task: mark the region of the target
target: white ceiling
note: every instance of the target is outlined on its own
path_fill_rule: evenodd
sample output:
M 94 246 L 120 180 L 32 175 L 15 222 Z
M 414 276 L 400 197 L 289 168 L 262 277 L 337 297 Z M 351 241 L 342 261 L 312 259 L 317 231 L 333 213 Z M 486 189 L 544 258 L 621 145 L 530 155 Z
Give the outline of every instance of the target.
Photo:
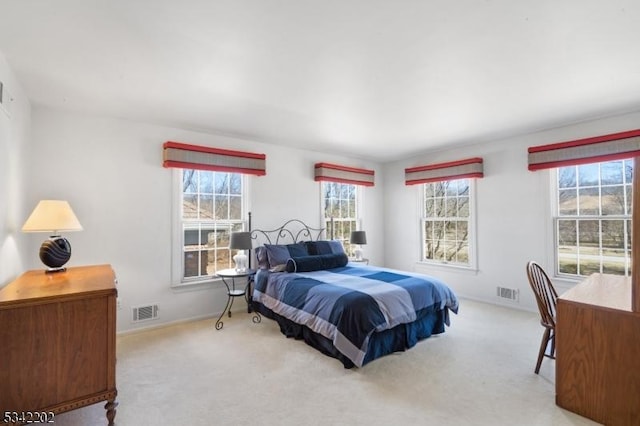
M 366 157 L 383 162 L 446 146 L 476 143 L 608 115 L 640 110 L 640 1 L 598 0 L 226 0 L 0 0 L 0 52 L 4 55 L 33 103 L 236 136 L 264 142 Z

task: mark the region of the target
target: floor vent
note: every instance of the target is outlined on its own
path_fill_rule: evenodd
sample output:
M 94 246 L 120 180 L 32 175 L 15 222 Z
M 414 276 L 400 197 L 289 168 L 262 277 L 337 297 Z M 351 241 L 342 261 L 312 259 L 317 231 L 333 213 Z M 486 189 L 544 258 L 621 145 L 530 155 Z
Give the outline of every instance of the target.
M 519 289 L 515 289 L 500 287 L 498 285 L 497 290 L 497 296 L 500 298 L 507 299 L 513 301 L 518 301 L 519 299 Z
M 157 304 L 153 304 L 155 305 L 140 306 L 132 308 L 133 318 L 132 317 L 133 322 L 137 322 L 151 320 L 158 318 L 158 313 L 159 309 Z

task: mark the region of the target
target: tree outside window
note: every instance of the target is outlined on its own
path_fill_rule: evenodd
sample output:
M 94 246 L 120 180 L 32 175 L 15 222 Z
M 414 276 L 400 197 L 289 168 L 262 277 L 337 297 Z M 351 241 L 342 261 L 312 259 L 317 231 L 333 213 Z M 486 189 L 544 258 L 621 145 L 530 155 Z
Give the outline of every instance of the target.
M 631 271 L 631 220 L 633 159 L 557 168 L 556 190 L 557 214 L 555 218 L 557 272 L 560 274 L 583 277 L 596 272 L 629 276 Z
M 351 232 L 357 230 L 358 212 L 358 194 L 357 185 L 334 182 L 322 182 L 322 194 L 324 225 L 327 237 L 342 241 L 346 253 L 353 255 L 350 243 L 350 238 Z
M 185 169 L 182 173 L 181 214 L 183 245 L 183 280 L 192 280 L 213 275 L 219 270 L 232 267 L 232 258 L 229 243 L 231 232 L 242 231 L 244 227 L 244 192 L 243 175 L 236 173 L 217 172 Z
M 443 181 L 427 183 L 423 185 L 423 243 L 422 261 L 425 261 L 470 266 L 470 243 L 471 191 L 469 179 L 458 179 L 460 180 Z

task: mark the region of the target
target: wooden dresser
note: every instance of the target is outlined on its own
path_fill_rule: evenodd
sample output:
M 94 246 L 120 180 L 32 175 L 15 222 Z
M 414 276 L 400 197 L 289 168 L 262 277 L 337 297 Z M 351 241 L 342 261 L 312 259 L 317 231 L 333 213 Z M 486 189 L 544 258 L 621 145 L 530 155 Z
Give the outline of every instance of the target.
M 631 278 L 611 275 L 594 274 L 561 296 L 557 303 L 556 344 L 556 402 L 559 406 L 608 426 L 640 425 L 640 312 L 632 312 L 632 287 Z
M 108 424 L 113 425 L 117 405 L 115 401 L 117 393 L 115 380 L 116 348 L 116 296 L 115 275 L 110 265 L 72 267 L 63 272 L 46 273 L 42 270 L 29 271 L 0 289 L 0 422 L 25 423 L 66 411 L 107 400 L 105 407 Z

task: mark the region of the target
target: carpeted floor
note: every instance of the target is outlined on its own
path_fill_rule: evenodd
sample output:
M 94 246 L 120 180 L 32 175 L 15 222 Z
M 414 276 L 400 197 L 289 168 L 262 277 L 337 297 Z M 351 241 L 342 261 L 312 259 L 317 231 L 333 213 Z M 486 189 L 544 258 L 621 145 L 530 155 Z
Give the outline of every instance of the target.
M 264 318 L 261 324 L 253 324 L 250 317 L 240 306 L 234 309 L 233 318 L 225 318 L 223 330 L 215 331 L 213 319 L 182 324 L 118 337 L 117 387 L 119 392 L 116 424 L 120 426 L 155 425 L 454 425 L 596 425 L 593 422 L 557 407 L 554 401 L 555 361 L 544 359 L 539 376 L 533 373 L 538 347 L 543 330 L 535 314 L 462 299 L 460 313 L 452 316 L 452 323 L 445 333 L 423 341 L 409 351 L 381 358 L 360 369 L 346 370 L 338 361 L 323 355 L 302 342 L 284 338 L 273 321 Z M 107 425 L 102 403 L 56 416 L 54 424 L 74 426 Z

